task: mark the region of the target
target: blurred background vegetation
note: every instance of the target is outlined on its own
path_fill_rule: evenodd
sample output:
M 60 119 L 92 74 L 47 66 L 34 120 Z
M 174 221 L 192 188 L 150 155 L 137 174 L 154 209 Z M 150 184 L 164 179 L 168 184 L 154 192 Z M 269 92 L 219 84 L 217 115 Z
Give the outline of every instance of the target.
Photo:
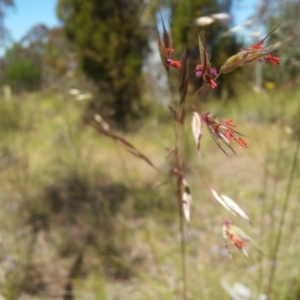
M 249 21 L 239 31 L 235 30 L 244 3 L 232 0 L 167 0 L 163 1 L 113 0 L 57 0 L 57 14 L 62 26 L 51 28 L 38 23 L 18 41 L 11 41 L 9 31 L 5 26 L 5 16 L 15 3 L 11 0 L 0 0 L 0 35 L 3 50 L 0 62 L 0 299 L 181 299 L 181 280 L 178 214 L 174 184 L 155 185 L 167 179 L 126 152 L 114 141 L 96 132 L 88 123 L 97 115 L 145 154 L 167 175 L 172 166 L 172 160 L 167 157 L 168 150 L 174 146 L 173 124 L 167 107 L 177 90 L 177 72 L 171 69 L 169 81 L 161 64 L 156 41 L 155 18 L 161 30 L 161 16 L 172 31 L 175 56 L 178 60 L 185 46 L 188 50 L 190 81 L 188 101 L 203 82 L 193 76 L 199 55 L 197 33 L 204 29 L 213 68 L 218 69 L 227 58 L 239 51 L 241 47 L 259 40 L 274 26 L 284 21 L 270 38 L 270 43 L 283 41 L 278 55 L 283 59 L 277 69 L 263 62 L 250 65 L 218 79 L 219 88 L 214 91 L 205 89 L 197 98 L 203 111 L 210 111 L 224 118 L 233 118 L 239 130 L 248 137 L 249 150 L 237 149 L 242 164 L 225 157 L 204 130 L 201 161 L 198 157 L 190 128 L 190 111 L 183 129 L 182 144 L 186 174 L 193 195 L 192 219 L 187 238 L 186 260 L 188 299 L 261 299 L 258 294 L 267 294 L 269 299 L 300 299 L 299 254 L 299 168 L 295 168 L 296 141 L 300 134 L 299 31 L 300 0 L 279 1 L 258 0 Z M 252 265 L 237 251 L 233 251 L 234 262 L 230 261 L 222 238 L 221 225 L 223 218 L 230 218 L 219 207 L 201 182 L 202 179 L 237 201 L 250 216 L 255 226 L 244 228 L 262 248 L 265 256 L 249 251 L 256 265 Z M 252 298 L 239 298 L 234 294 L 239 283 L 252 294 Z M 272 261 L 279 227 L 282 233 L 277 261 Z M 270 280 L 274 263 L 277 267 L 274 279 Z

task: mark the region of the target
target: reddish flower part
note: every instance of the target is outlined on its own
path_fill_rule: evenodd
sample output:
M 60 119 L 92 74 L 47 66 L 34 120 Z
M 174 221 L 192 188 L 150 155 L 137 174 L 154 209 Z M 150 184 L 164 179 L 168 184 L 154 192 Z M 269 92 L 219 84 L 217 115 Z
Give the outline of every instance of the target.
M 236 138 L 238 139 L 234 139 L 244 148 L 247 148 L 248 146 L 248 144 L 241 138 Z
M 204 69 L 203 65 L 199 64 L 197 64 L 196 67 L 195 71 L 196 71 L 195 73 L 196 77 L 200 78 L 201 76 L 202 78 L 203 72 L 203 67 Z
M 216 82 L 211 78 L 207 75 L 205 75 L 205 78 L 206 80 L 213 89 L 215 89 L 217 86 Z
M 217 76 L 217 70 L 215 68 L 211 68 L 210 70 L 210 74 L 214 76 Z
M 196 77 L 200 78 L 201 76 L 202 78 L 204 67 L 202 64 L 197 64 L 195 69 L 195 73 Z M 215 68 L 211 68 L 209 73 L 211 74 L 209 75 L 216 76 L 217 76 L 217 72 Z
M 180 69 L 181 67 L 181 63 L 180 61 L 176 61 L 172 60 L 173 52 L 174 54 L 174 49 L 173 49 L 169 47 L 164 47 L 164 51 L 165 61 L 166 65 L 169 66 L 173 67 L 177 69 Z
M 166 29 L 162 16 L 161 15 L 162 35 L 161 34 L 161 30 L 159 30 L 159 26 L 156 22 L 156 30 L 158 43 L 160 56 L 163 64 L 167 72 L 168 70 L 169 72 L 169 64 L 172 60 L 173 53 L 174 51 L 172 45 L 172 40 L 170 35 Z
M 245 252 L 246 243 L 238 236 L 239 228 L 236 227 L 231 225 L 231 223 L 227 221 L 224 221 L 222 224 L 223 237 L 226 241 L 229 240 L 231 245 L 233 245 L 239 249 L 241 251 L 248 256 L 247 253 L 248 252 Z
M 269 54 L 268 54 L 264 56 L 265 58 L 266 59 L 276 67 L 279 65 L 281 58 L 279 57 L 273 56 Z M 248 48 L 246 48 L 244 47 L 242 51 L 247 52 L 245 51 L 266 50 L 263 46 L 264 45 L 259 44 L 256 44 L 254 45 L 253 45 Z M 262 61 L 262 59 L 260 57 L 258 60 Z
M 177 69 L 180 69 L 181 67 L 181 62 L 179 61 L 170 61 L 168 64 L 173 67 Z
M 238 236 L 234 229 L 236 228 L 229 223 L 231 222 L 225 221 L 222 224 L 223 236 L 225 240 L 229 239 L 231 245 L 232 245 L 236 246 L 239 250 L 243 251 L 246 245 L 244 241 L 239 237 Z
M 231 232 L 230 231 L 226 231 L 226 233 L 230 240 L 231 244 L 235 246 L 240 250 L 242 250 L 246 245 L 241 239 L 236 236 Z
M 204 123 L 206 123 L 208 129 L 212 137 L 217 144 L 226 155 L 227 155 L 223 145 L 226 145 L 233 152 L 235 156 L 237 156 L 230 144 L 233 141 L 237 142 L 241 147 L 245 148 L 249 147 L 248 146 L 247 142 L 242 138 L 240 133 L 235 130 L 236 125 L 233 123 L 232 119 L 225 120 L 217 118 L 217 117 L 209 113 L 201 114 L 201 118 Z
M 237 135 L 240 134 L 233 128 L 237 126 L 236 125 L 232 123 L 232 119 L 224 120 L 218 119 L 214 116 L 209 113 L 207 114 L 202 115 L 202 119 L 210 128 L 214 134 L 214 135 L 219 137 L 222 141 L 229 142 L 233 140 L 239 143 L 243 148 L 247 148 L 248 144 L 241 138 Z
M 199 78 L 202 77 L 203 73 L 202 71 L 201 71 L 196 71 L 195 75 L 197 75 L 195 76 Z
M 268 50 L 264 47 L 264 43 L 266 39 L 270 36 L 270 34 L 274 32 L 274 31 L 277 27 L 274 28 L 274 29 L 269 32 L 267 36 L 257 43 L 254 44 L 248 47 L 243 47 L 241 50 L 245 52 L 246 51 L 266 50 Z M 281 59 L 282 58 L 276 57 L 268 54 L 264 57 L 276 67 L 278 66 Z
M 259 42 L 254 44 L 247 49 L 254 50 L 264 49 L 263 43 L 265 43 L 263 42 L 265 41 L 261 41 Z
M 276 67 L 279 65 L 281 59 L 280 57 L 276 57 L 271 55 L 267 55 L 264 57 Z
M 164 49 L 165 55 L 167 60 L 170 60 L 168 59 L 172 60 L 172 56 L 174 52 L 174 49 L 168 47 L 164 47 Z
M 231 224 L 230 222 L 226 221 L 225 220 L 222 224 L 223 239 L 224 238 L 226 243 L 226 247 L 231 258 L 232 258 L 227 242 L 228 241 L 244 254 L 248 260 L 252 263 L 253 263 L 252 259 L 249 256 L 247 250 L 246 252 L 246 247 L 248 243 L 250 244 L 258 251 L 262 254 L 261 250 L 247 234 L 240 228 Z

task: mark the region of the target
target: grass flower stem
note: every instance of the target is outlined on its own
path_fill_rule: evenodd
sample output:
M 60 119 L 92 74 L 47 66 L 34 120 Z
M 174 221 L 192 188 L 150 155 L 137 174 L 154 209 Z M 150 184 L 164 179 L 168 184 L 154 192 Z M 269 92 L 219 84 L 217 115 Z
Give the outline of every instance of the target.
M 182 204 L 182 193 L 183 163 L 179 153 L 179 140 L 180 140 L 179 136 L 182 130 L 182 126 L 176 123 L 174 127 L 175 143 L 175 167 L 180 172 L 177 172 L 176 189 L 176 195 L 178 206 L 179 219 L 180 241 L 181 264 L 182 280 L 182 299 L 187 300 L 187 284 L 186 261 L 186 254 L 184 224 L 184 218 Z
M 274 280 L 277 267 L 277 259 L 279 251 L 280 245 L 283 229 L 285 222 L 285 218 L 287 210 L 289 206 L 291 192 L 293 187 L 295 173 L 297 168 L 298 160 L 298 155 L 300 147 L 300 134 L 298 134 L 297 141 L 295 149 L 291 168 L 288 179 L 287 187 L 284 200 L 282 209 L 279 221 L 279 225 L 276 237 L 275 238 L 274 248 L 271 256 L 271 260 L 274 262 L 271 266 L 269 280 L 267 289 L 267 293 L 268 299 L 271 299 Z

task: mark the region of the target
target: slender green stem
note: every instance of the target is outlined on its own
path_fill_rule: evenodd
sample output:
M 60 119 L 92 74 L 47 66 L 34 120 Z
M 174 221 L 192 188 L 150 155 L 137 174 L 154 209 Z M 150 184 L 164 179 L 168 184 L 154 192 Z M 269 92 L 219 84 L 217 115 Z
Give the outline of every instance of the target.
M 262 185 L 263 195 L 261 202 L 260 209 L 261 207 L 260 214 L 260 236 L 262 236 L 265 227 L 264 216 L 267 200 L 266 202 L 267 194 L 267 186 L 268 176 L 267 165 L 268 163 L 267 158 L 267 154 L 269 149 L 268 145 L 266 148 L 266 152 L 264 166 L 264 173 Z M 259 272 L 257 278 L 257 285 L 256 283 L 257 289 L 257 294 L 261 293 L 263 278 L 264 274 L 263 263 L 263 258 L 261 254 L 258 254 L 258 258 Z
M 292 167 L 289 175 L 286 193 L 285 196 L 281 213 L 278 231 L 275 240 L 275 244 L 271 259 L 273 263 L 271 267 L 268 286 L 267 293 L 268 299 L 271 299 L 273 284 L 276 271 L 277 267 L 277 259 L 279 251 L 280 244 L 282 236 L 282 233 L 285 221 L 286 212 L 288 208 L 290 200 L 290 196 L 293 184 L 294 177 L 297 166 L 298 156 L 299 151 L 300 147 L 300 134 L 298 134 L 298 136 L 296 146 L 292 163 Z
M 182 179 L 183 167 L 181 158 L 179 154 L 179 135 L 181 131 L 181 126 L 176 124 L 175 127 L 175 143 L 176 147 L 175 154 L 175 163 L 177 171 L 176 193 L 178 205 L 179 221 L 179 226 L 181 241 L 181 260 L 182 282 L 182 299 L 185 300 L 187 299 L 187 285 L 186 264 L 186 260 L 185 262 L 186 256 L 185 242 L 184 227 L 184 222 L 182 204 Z
M 279 132 L 277 139 L 277 148 L 276 146 L 277 151 L 275 161 L 275 168 L 273 178 L 273 186 L 271 192 L 271 196 L 270 215 L 271 219 L 270 224 L 270 228 L 276 228 L 276 219 L 274 213 L 276 210 L 276 203 L 277 189 L 279 181 L 280 167 L 281 158 L 283 151 L 283 147 L 282 142 L 284 131 L 280 128 L 283 128 L 284 121 L 283 116 L 286 114 L 284 113 L 285 107 L 285 102 L 282 98 L 280 104 L 280 116 L 279 125 L 278 125 L 281 130 Z M 276 231 L 275 230 L 271 230 L 269 238 L 269 244 L 270 246 L 273 240 L 274 240 L 274 236 L 276 235 Z M 272 251 L 272 249 L 269 250 Z
M 185 300 L 187 299 L 187 285 L 186 266 L 186 260 L 185 262 L 186 254 L 185 244 L 184 227 L 184 222 L 182 208 L 181 188 L 181 184 L 182 180 L 181 176 L 178 175 L 177 180 L 177 196 L 179 207 L 180 228 L 181 244 L 181 259 L 182 279 L 183 283 L 182 290 L 182 299 Z

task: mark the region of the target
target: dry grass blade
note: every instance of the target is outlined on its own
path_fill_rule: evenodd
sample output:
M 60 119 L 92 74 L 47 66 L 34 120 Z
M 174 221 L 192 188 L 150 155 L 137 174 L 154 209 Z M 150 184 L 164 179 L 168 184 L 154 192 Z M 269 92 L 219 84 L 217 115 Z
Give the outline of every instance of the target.
M 242 51 L 232 56 L 225 61 L 222 65 L 220 69 L 219 74 L 223 73 L 223 74 L 231 72 L 239 67 L 243 66 L 263 57 L 267 54 L 271 52 L 270 50 L 255 50 L 251 51 Z
M 189 225 L 190 222 L 190 211 L 192 202 L 192 198 L 191 194 L 190 189 L 186 180 L 183 177 L 182 181 L 183 187 L 182 204 L 183 213 L 186 220 Z
M 183 213 L 186 220 L 189 225 L 190 221 L 190 215 L 191 199 L 191 195 L 184 190 L 183 196 L 182 197 L 182 201 Z
M 200 115 L 196 112 L 193 112 L 193 116 L 191 124 L 192 126 L 192 130 L 193 134 L 196 144 L 199 156 L 200 156 L 201 136 L 202 138 L 202 124 Z
M 203 68 L 202 70 L 203 78 L 206 82 L 207 81 L 212 88 L 216 88 L 218 86 L 210 76 L 212 75 L 211 72 L 212 71 L 210 59 L 210 55 L 207 53 L 206 49 L 206 45 L 204 33 L 203 31 L 198 34 L 199 40 L 199 41 L 200 61 Z
M 246 214 L 240 207 L 237 203 L 227 196 L 223 194 L 220 195 L 220 196 L 223 200 L 226 205 L 232 213 L 234 213 L 240 217 L 246 220 L 251 224 L 251 222 L 249 218 Z
M 222 72 L 223 74 L 231 72 L 239 67 L 246 65 L 266 56 L 267 55 L 277 49 L 281 46 L 280 42 L 269 46 L 269 47 L 263 49 L 244 51 L 242 51 L 232 56 L 225 61 L 222 65 L 220 69 L 218 77 Z
M 233 215 L 238 216 L 252 224 L 248 216 L 247 215 L 240 207 L 237 203 L 227 196 L 222 194 L 221 195 L 213 189 L 210 187 L 208 187 L 210 190 L 215 199 L 226 209 L 233 214 Z
M 98 132 L 104 135 L 109 137 L 114 140 L 118 142 L 123 148 L 136 157 L 141 159 L 147 163 L 147 164 L 160 173 L 162 172 L 153 164 L 149 158 L 136 148 L 124 138 L 114 133 L 110 130 L 107 130 L 97 124 L 93 123 L 89 123 L 89 125 L 96 129 Z
M 239 67 L 243 65 L 246 55 L 247 57 L 247 53 L 246 51 L 244 52 L 240 52 L 228 58 L 222 65 L 220 69 L 219 74 L 223 73 L 223 74 L 231 72 Z

